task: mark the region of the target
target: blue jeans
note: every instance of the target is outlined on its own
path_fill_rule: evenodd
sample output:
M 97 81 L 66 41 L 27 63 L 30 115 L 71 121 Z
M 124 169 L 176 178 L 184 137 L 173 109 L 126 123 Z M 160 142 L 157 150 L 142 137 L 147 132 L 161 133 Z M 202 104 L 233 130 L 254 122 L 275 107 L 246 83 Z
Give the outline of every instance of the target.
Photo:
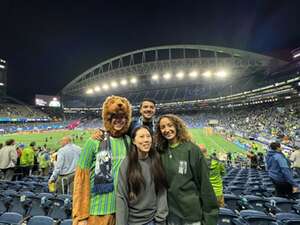
M 185 221 L 178 217 L 174 215 L 170 215 L 168 216 L 168 220 L 167 224 L 170 225 L 201 225 L 201 222 L 200 221 L 196 222 L 189 222 Z
M 144 225 L 155 225 L 155 223 L 156 222 L 152 221 L 146 224 Z

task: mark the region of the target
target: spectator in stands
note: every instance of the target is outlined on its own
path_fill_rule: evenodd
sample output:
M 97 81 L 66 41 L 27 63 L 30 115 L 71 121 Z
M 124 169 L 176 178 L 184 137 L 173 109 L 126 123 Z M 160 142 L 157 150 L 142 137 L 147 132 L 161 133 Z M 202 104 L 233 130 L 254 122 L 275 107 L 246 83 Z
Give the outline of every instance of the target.
M 35 142 L 31 142 L 29 146 L 29 147 L 23 149 L 20 160 L 20 166 L 22 167 L 23 175 L 24 177 L 31 175 L 31 171 L 34 165 L 34 157 L 35 153 L 34 148 L 36 144 Z
M 69 136 L 65 136 L 60 140 L 61 148 L 58 150 L 57 155 L 57 160 L 52 174 L 49 180 L 49 183 L 56 182 L 56 187 L 57 193 L 62 194 L 66 194 L 69 188 L 69 193 L 73 193 L 73 186 L 76 166 L 81 150 L 78 146 L 72 143 L 72 138 Z
M 132 132 L 132 144 L 128 156 L 123 161 L 121 165 L 118 180 L 118 185 L 116 195 L 116 225 L 130 225 L 141 224 L 146 225 L 161 224 L 165 224 L 168 213 L 167 198 L 166 187 L 167 189 L 167 182 L 160 158 L 159 154 L 154 147 L 151 132 L 147 126 L 136 127 Z
M 15 141 L 14 139 L 10 139 L 6 141 L 5 146 L 0 149 L 0 168 L 4 174 L 4 179 L 10 181 L 11 181 L 14 175 L 14 172 L 17 161 L 17 154 L 16 150 Z
M 37 148 L 34 146 L 33 145 L 34 155 L 34 164 L 32 168 L 32 174 L 37 175 L 39 174 L 39 166 L 38 157 L 40 150 L 41 152 L 41 148 L 39 145 Z
M 116 197 L 115 192 L 117 184 L 117 179 L 121 163 L 129 150 L 130 137 L 126 136 L 130 124 L 132 112 L 130 103 L 126 98 L 115 96 L 108 96 L 103 104 L 102 111 L 102 115 L 104 126 L 106 130 L 105 137 L 102 142 L 91 138 L 87 141 L 81 153 L 76 170 L 74 185 L 73 200 L 73 225 L 81 224 L 98 225 L 111 225 L 115 224 L 115 219 L 116 207 L 115 203 Z
M 22 179 L 23 175 L 23 171 L 21 166 L 20 168 L 20 160 L 22 152 L 25 146 L 25 145 L 21 143 L 20 145 L 19 143 L 16 149 L 17 155 L 17 160 L 15 172 L 16 176 L 16 180 L 18 180 Z
M 49 172 L 49 168 L 51 164 L 50 159 L 50 155 L 47 150 L 47 148 L 43 147 L 45 148 L 42 148 L 40 152 L 38 154 L 37 161 L 38 159 L 39 171 L 41 176 L 48 176 Z
M 216 153 L 214 153 L 210 156 L 209 157 L 208 152 L 204 145 L 199 145 L 200 149 L 207 160 L 209 171 L 209 176 L 211 184 L 214 190 L 215 194 L 217 198 L 219 208 L 220 207 L 224 207 L 224 202 L 223 187 L 223 183 L 222 178 L 225 174 L 225 167 L 223 163 L 218 159 Z
M 298 177 L 300 178 L 300 147 L 297 146 L 292 154 L 291 153 L 290 159 L 292 162 L 292 166 L 296 172 Z
M 294 180 L 292 171 L 290 167 L 290 164 L 287 158 L 283 155 L 282 150 L 280 143 L 276 142 L 272 142 L 269 147 L 271 147 L 270 148 L 266 157 L 266 161 L 267 169 L 269 175 L 272 180 L 275 187 L 276 195 L 276 196 L 281 197 L 291 198 L 291 196 L 293 192 L 297 192 L 299 190 L 298 185 Z
M 265 170 L 265 165 L 264 154 L 262 152 L 258 152 L 257 155 L 258 166 L 257 164 L 258 167 L 257 168 L 261 170 Z
M 232 156 L 231 152 L 228 152 L 227 155 L 227 166 L 230 167 L 232 166 Z
M 131 135 L 131 133 L 134 129 L 135 128 L 143 125 L 144 126 L 148 126 L 152 133 L 154 133 L 155 129 L 155 120 L 154 118 L 156 110 L 156 102 L 152 99 L 146 98 L 141 102 L 139 112 L 140 112 L 140 116 L 138 118 L 134 118 L 132 122 L 131 123 L 130 130 L 129 128 L 128 134 Z
M 169 209 L 168 224 L 173 225 L 184 225 L 189 224 L 198 225 L 202 224 L 209 225 L 214 225 L 217 223 L 218 213 L 218 206 L 215 194 L 211 184 L 209 181 L 209 173 L 206 161 L 198 146 L 192 143 L 190 134 L 189 134 L 186 126 L 180 118 L 174 115 L 168 114 L 160 117 L 156 127 L 156 134 L 157 146 L 161 153 L 161 157 L 167 178 L 169 187 L 168 190 L 168 205 Z
M 256 154 L 252 151 L 251 151 L 247 153 L 247 157 L 249 158 L 250 162 L 250 167 L 254 169 L 257 169 L 258 161 Z
M 155 121 L 154 117 L 156 110 L 156 102 L 152 99 L 146 98 L 148 99 L 143 99 L 142 103 L 140 105 L 140 115 L 138 118 L 134 118 L 132 121 L 128 130 L 128 135 L 131 136 L 131 132 L 135 129 L 134 128 L 141 126 L 148 126 L 151 132 L 154 133 L 155 129 Z M 100 128 L 100 130 L 96 131 L 92 136 L 93 139 L 98 140 L 103 140 L 103 132 Z

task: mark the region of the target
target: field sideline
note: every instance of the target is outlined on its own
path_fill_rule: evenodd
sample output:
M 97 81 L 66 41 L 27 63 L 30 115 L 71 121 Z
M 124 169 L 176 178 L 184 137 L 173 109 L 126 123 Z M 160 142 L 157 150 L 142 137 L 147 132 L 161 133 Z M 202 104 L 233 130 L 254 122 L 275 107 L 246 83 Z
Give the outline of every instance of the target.
M 71 135 L 74 139 L 74 143 L 82 147 L 87 139 L 90 137 L 90 131 L 71 130 L 73 131 L 55 131 L 43 133 L 29 134 L 18 134 L 0 135 L 0 143 L 4 143 L 8 138 L 12 138 L 16 140 L 17 143 L 23 143 L 27 145 L 32 141 L 36 141 L 37 146 L 41 146 L 45 144 L 53 150 L 57 150 L 59 147 L 59 141 L 63 136 L 67 135 Z M 228 152 L 241 153 L 245 153 L 245 150 L 244 150 L 232 143 L 226 140 L 221 136 L 217 134 L 212 135 L 208 136 L 203 133 L 203 129 L 197 128 L 189 129 L 193 137 L 194 141 L 198 144 L 204 144 L 207 148 L 209 152 L 215 151 L 219 153 L 221 152 L 224 153 Z M 82 140 L 78 139 L 82 134 Z M 79 137 L 76 140 L 76 134 Z M 260 150 L 262 147 L 260 144 L 259 146 Z M 45 142 L 47 137 L 48 141 Z

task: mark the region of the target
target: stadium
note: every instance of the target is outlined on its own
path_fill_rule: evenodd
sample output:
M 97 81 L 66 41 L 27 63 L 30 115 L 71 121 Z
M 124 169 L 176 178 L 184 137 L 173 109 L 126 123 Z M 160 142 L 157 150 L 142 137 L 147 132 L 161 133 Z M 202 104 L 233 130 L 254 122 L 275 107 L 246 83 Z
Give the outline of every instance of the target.
M 27 147 L 34 141 L 39 152 L 46 151 L 54 156 L 60 147 L 59 140 L 66 135 L 71 136 L 73 143 L 83 148 L 85 143 L 103 124 L 101 116 L 102 104 L 108 96 L 114 95 L 126 97 L 132 105 L 133 117 L 139 117 L 141 103 L 145 99 L 153 99 L 156 103 L 156 120 L 162 115 L 171 113 L 179 116 L 187 125 L 195 143 L 201 146 L 205 146 L 210 154 L 214 154 L 227 166 L 227 174 L 223 177 L 225 208 L 221 208 L 219 215 L 219 224 L 238 224 L 255 218 L 253 225 L 260 221 L 268 221 L 261 224 L 275 224 L 279 221 L 290 220 L 296 222 L 287 224 L 300 224 L 299 206 L 299 192 L 295 192 L 292 199 L 274 197 L 275 190 L 265 168 L 262 156 L 266 155 L 270 143 L 274 142 L 282 144 L 284 154 L 289 158 L 293 150 L 300 147 L 300 49 L 291 52 L 292 60 L 287 61 L 272 57 L 242 50 L 215 46 L 186 44 L 153 47 L 137 50 L 116 56 L 91 67 L 71 81 L 56 96 L 36 95 L 35 106 L 25 104 L 19 100 L 6 96 L 1 96 L 0 127 L 0 143 L 4 143 L 8 139 L 14 139 L 18 147 Z M 57 221 L 70 222 L 72 207 L 71 203 L 72 197 L 69 189 L 62 195 L 53 195 L 48 188 L 48 174 L 41 175 L 37 166 L 28 176 L 23 177 L 22 170 L 16 170 L 12 181 L 1 181 L 0 187 L 2 191 L 0 209 L 1 214 L 14 213 L 32 217 L 38 215 L 47 216 Z M 20 195 L 29 200 L 27 204 L 19 201 Z M 300 184 L 300 178 L 294 170 L 294 180 Z M 46 203 L 39 204 L 40 199 L 47 199 Z M 262 214 L 251 214 L 251 209 Z M 54 165 L 48 166 L 51 172 Z M 235 214 L 244 210 L 244 214 Z M 230 221 L 240 221 L 235 223 Z

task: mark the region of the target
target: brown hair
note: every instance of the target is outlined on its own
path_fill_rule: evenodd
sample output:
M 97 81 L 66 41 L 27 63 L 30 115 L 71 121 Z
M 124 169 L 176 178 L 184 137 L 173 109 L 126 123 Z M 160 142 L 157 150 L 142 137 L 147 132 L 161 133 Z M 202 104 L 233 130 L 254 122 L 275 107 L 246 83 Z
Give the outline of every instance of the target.
M 13 139 L 9 139 L 7 140 L 6 140 L 5 144 L 8 146 L 10 146 L 14 144 L 15 142 L 15 140 Z
M 166 150 L 168 147 L 168 141 L 162 134 L 160 128 L 160 121 L 164 118 L 168 118 L 174 125 L 176 129 L 176 135 L 178 142 L 183 143 L 183 142 L 187 142 L 192 140 L 190 133 L 188 131 L 187 127 L 183 121 L 182 119 L 175 115 L 171 114 L 167 114 L 160 117 L 156 125 L 156 140 L 159 151 L 166 151 Z
M 273 150 L 276 150 L 281 147 L 281 144 L 277 142 L 273 142 L 270 144 L 270 148 Z
M 128 154 L 128 166 L 127 170 L 128 184 L 128 195 L 130 200 L 135 199 L 141 191 L 142 185 L 145 187 L 145 180 L 142 174 L 142 170 L 138 158 L 138 150 L 135 145 L 131 142 L 131 148 Z M 156 194 L 162 191 L 167 187 L 167 181 L 166 177 L 160 158 L 159 154 L 154 147 L 153 138 L 152 139 L 152 145 L 149 152 L 149 156 L 151 159 L 151 164 L 150 171 L 151 169 L 151 174 L 154 180 Z M 143 128 L 148 130 L 149 133 L 152 134 L 147 126 L 141 126 L 134 129 L 132 133 L 132 139 L 134 139 L 137 133 L 137 131 Z

